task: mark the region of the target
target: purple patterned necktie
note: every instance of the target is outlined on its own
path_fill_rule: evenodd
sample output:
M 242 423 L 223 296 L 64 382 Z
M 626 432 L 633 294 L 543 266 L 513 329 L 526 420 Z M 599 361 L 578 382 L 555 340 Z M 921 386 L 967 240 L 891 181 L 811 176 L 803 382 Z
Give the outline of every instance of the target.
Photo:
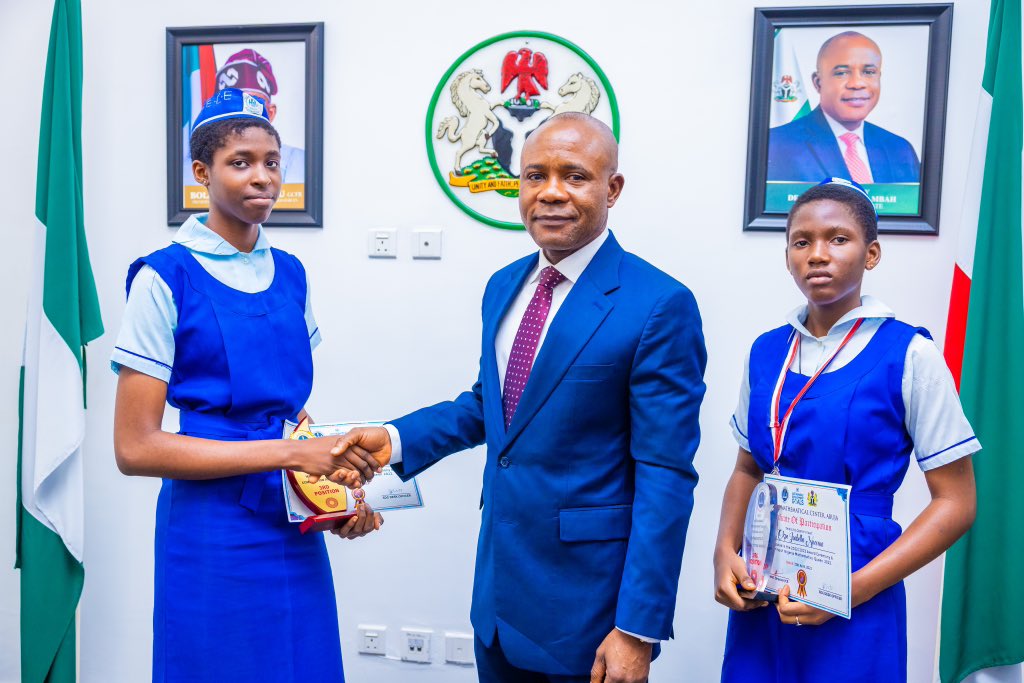
M 511 422 L 530 375 L 540 336 L 551 307 L 554 288 L 566 279 L 554 266 L 547 266 L 541 271 L 536 291 L 525 312 L 517 332 L 506 369 L 503 392 L 503 402 L 505 426 L 507 430 Z

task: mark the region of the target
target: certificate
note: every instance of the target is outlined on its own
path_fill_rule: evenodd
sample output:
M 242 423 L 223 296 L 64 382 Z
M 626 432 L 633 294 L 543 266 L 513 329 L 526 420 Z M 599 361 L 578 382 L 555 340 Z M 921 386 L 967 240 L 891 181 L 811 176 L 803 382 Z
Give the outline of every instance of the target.
M 389 465 L 385 467 L 361 488 L 349 493 L 343 487 L 321 477 L 317 482 L 301 480 L 309 475 L 295 472 L 282 472 L 282 481 L 287 515 L 290 522 L 303 524 L 303 531 L 312 526 L 313 518 L 336 518 L 339 523 L 357 513 L 358 506 L 365 501 L 375 512 L 422 507 L 423 502 L 415 479 L 403 482 Z M 309 436 L 316 437 L 342 436 L 355 427 L 382 426 L 382 422 L 303 424 Z M 286 421 L 285 432 L 288 438 L 297 438 L 292 433 L 296 425 Z
M 785 477 L 768 474 L 763 481 L 778 490 L 777 533 L 771 572 L 765 590 L 778 594 L 786 584 L 790 587 L 790 598 L 848 619 L 851 615 L 851 569 L 849 504 L 851 486 Z

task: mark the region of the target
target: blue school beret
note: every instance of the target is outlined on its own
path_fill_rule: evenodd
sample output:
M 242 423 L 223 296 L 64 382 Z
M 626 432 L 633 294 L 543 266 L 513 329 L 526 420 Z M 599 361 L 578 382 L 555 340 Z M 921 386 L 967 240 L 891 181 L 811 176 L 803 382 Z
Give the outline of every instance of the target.
M 863 196 L 871 205 L 874 210 L 874 203 L 868 194 L 861 185 L 851 180 L 839 177 L 828 177 L 821 181 L 818 185 L 839 185 L 854 190 Z M 877 217 L 877 210 L 875 210 L 876 215 Z
M 262 100 L 237 88 L 227 88 L 218 92 L 205 103 L 192 126 L 190 135 L 203 125 L 211 122 L 233 118 L 258 118 L 270 123 L 265 104 Z

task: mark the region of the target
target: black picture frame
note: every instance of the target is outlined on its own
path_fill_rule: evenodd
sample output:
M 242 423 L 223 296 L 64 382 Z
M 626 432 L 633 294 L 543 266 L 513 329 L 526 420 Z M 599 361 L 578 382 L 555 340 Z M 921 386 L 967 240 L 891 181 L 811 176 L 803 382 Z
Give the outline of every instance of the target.
M 191 215 L 205 210 L 185 207 L 183 172 L 184 127 L 183 114 L 183 51 L 187 46 L 238 43 L 303 42 L 305 51 L 304 170 L 304 206 L 300 209 L 274 209 L 264 226 L 322 227 L 323 173 L 323 105 L 324 23 L 311 23 L 193 27 L 172 27 L 166 29 L 167 125 L 167 177 L 168 225 L 180 225 Z
M 879 231 L 883 233 L 938 235 L 939 228 L 941 187 L 953 4 L 915 4 L 911 5 L 863 5 L 817 7 L 755 8 L 744 217 L 743 231 L 785 231 L 786 212 L 765 210 L 768 180 L 769 123 L 773 81 L 774 44 L 776 30 L 789 27 L 862 27 L 866 30 L 878 26 L 927 26 L 929 30 L 923 118 L 923 134 L 920 159 L 920 190 L 917 213 L 913 215 L 879 215 Z

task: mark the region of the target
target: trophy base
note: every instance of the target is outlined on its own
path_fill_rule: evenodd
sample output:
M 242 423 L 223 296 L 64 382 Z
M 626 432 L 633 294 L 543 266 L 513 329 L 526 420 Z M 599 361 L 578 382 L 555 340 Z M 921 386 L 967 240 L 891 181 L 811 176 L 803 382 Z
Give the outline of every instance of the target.
M 304 534 L 311 531 L 318 532 L 326 531 L 342 527 L 350 519 L 356 516 L 356 512 L 350 512 L 347 511 L 343 512 L 310 516 L 300 523 L 299 528 L 301 533 Z
M 778 596 L 777 594 L 764 591 L 739 591 L 739 595 L 744 598 L 749 600 L 762 601 L 773 603 L 778 602 Z

